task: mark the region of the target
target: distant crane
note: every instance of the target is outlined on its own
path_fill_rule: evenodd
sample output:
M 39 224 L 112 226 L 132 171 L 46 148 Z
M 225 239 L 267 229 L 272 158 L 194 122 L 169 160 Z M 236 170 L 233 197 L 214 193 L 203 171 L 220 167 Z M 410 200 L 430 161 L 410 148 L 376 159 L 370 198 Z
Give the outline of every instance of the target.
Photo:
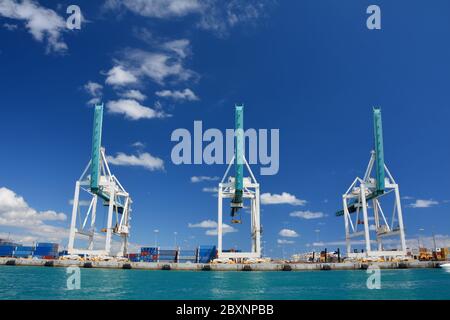
M 112 235 L 116 235 L 120 237 L 121 247 L 118 256 L 125 256 L 127 252 L 128 239 L 130 231 L 130 220 L 132 199 L 129 194 L 123 187 L 115 176 L 111 174 L 105 153 L 105 149 L 101 147 L 102 139 L 103 111 L 103 104 L 96 104 L 94 111 L 94 118 L 92 148 L 92 152 L 91 159 L 79 180 L 76 183 L 75 191 L 69 236 L 68 254 L 79 254 L 97 256 L 111 256 Z M 103 202 L 103 206 L 108 207 L 107 221 L 106 226 L 102 226 L 100 231 L 105 233 L 105 243 L 104 248 L 98 250 L 94 249 L 94 243 L 97 231 L 96 227 L 97 205 L 99 200 Z M 87 248 L 75 248 L 76 235 L 87 237 Z M 80 202 L 80 191 L 85 191 L 90 199 L 88 207 L 83 206 Z M 87 211 L 83 210 L 87 207 Z
M 382 124 L 381 109 L 373 108 L 375 150 L 372 151 L 369 163 L 363 179 L 357 177 L 342 197 L 343 205 L 343 210 L 337 211 L 336 216 L 344 216 L 346 241 L 347 256 L 351 258 L 372 257 L 402 257 L 406 256 L 406 245 L 399 187 L 392 176 L 384 161 L 383 135 Z M 391 217 L 386 217 L 381 205 L 381 199 L 390 193 L 394 193 L 395 200 Z M 400 250 L 392 251 L 383 250 L 383 237 L 399 236 Z M 365 241 L 365 252 L 361 254 L 351 252 L 351 239 L 363 236 Z M 377 250 L 373 250 L 371 244 L 371 239 L 370 235 L 371 231 L 376 233 Z M 369 210 L 373 212 L 373 226 L 370 225 Z M 354 223 L 351 216 L 354 212 L 356 215 Z M 358 225 L 363 225 L 363 230 L 358 231 Z M 375 177 L 371 176 L 373 171 L 375 171 Z M 372 207 L 369 206 L 369 202 L 372 202 Z
M 235 152 L 219 185 L 218 192 L 218 258 L 261 258 L 261 234 L 260 211 L 260 192 L 259 185 L 244 155 L 244 105 L 235 105 Z M 240 210 L 244 208 L 244 199 L 250 199 L 251 234 L 251 252 L 223 252 L 223 245 L 222 241 L 223 233 L 223 222 L 222 207 L 224 198 L 231 198 L 231 223 L 236 224 L 242 224 L 242 219 L 240 215 Z M 235 168 L 235 172 L 234 176 L 228 175 L 234 163 Z M 244 164 L 250 176 L 251 177 L 244 177 Z

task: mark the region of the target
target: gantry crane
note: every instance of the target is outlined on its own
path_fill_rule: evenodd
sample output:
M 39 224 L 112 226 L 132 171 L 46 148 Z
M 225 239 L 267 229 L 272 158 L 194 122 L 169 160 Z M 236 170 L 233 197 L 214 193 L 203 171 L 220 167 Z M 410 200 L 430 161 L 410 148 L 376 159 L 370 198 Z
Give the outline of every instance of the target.
M 102 139 L 103 111 L 103 104 L 96 104 L 94 111 L 94 118 L 92 148 L 92 152 L 91 159 L 79 180 L 76 183 L 69 237 L 68 254 L 78 254 L 96 256 L 111 256 L 112 236 L 116 235 L 120 237 L 121 248 L 116 256 L 125 256 L 127 252 L 128 239 L 130 231 L 130 224 L 131 207 L 132 201 L 129 194 L 123 187 L 117 178 L 111 172 L 108 163 L 104 148 L 101 147 Z M 108 209 L 106 226 L 102 225 L 100 230 L 104 234 L 104 247 L 100 249 L 95 249 L 94 243 L 96 239 L 103 243 L 102 235 L 98 233 L 96 224 L 97 220 L 97 207 L 99 200 Z M 83 248 L 75 248 L 76 235 L 87 237 L 87 246 Z M 90 199 L 89 205 L 85 206 L 80 202 L 80 191 L 84 191 Z
M 235 132 L 234 155 L 230 162 L 226 171 L 219 185 L 218 192 L 218 258 L 261 258 L 261 234 L 260 211 L 260 192 L 259 185 L 244 155 L 244 105 L 235 105 Z M 251 239 L 251 252 L 223 252 L 223 245 L 222 241 L 223 235 L 223 198 L 231 199 L 231 224 L 243 223 L 240 214 L 240 210 L 243 209 L 245 199 L 250 199 Z M 230 168 L 235 165 L 235 174 L 229 176 Z M 244 164 L 250 176 L 251 177 L 244 177 Z
M 395 181 L 384 161 L 383 133 L 382 124 L 381 109 L 373 108 L 375 149 L 371 153 L 370 160 L 363 179 L 357 177 L 353 182 L 342 198 L 343 204 L 343 210 L 338 211 L 335 215 L 344 217 L 346 241 L 347 256 L 351 258 L 390 257 L 402 257 L 406 256 L 406 246 L 401 201 L 398 184 Z M 386 198 L 392 192 L 394 196 L 394 205 L 391 217 L 386 216 L 381 203 L 381 199 Z M 399 250 L 385 250 L 383 244 L 383 238 L 394 236 L 399 236 Z M 351 240 L 356 237 L 363 237 L 364 237 L 365 248 L 363 253 L 357 253 L 351 252 Z M 371 241 L 371 232 L 376 234 L 376 239 L 377 249 L 373 250 Z M 359 225 L 362 225 L 363 230 L 358 230 Z M 351 214 L 355 214 L 355 218 L 352 220 Z M 369 212 L 373 213 L 369 217 Z M 375 170 L 375 176 L 372 175 Z

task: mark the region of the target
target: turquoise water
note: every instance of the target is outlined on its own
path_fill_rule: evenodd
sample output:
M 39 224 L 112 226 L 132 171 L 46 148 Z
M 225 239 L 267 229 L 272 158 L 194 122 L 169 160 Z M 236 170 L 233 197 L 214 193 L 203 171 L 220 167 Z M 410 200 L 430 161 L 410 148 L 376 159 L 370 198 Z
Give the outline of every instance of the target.
M 0 299 L 195 299 L 361 299 L 450 299 L 450 273 L 438 269 L 381 270 L 381 290 L 368 290 L 366 284 L 369 275 L 364 271 L 262 272 L 206 272 L 172 271 L 122 270 L 106 269 L 80 269 L 81 281 L 81 290 L 68 290 L 66 268 L 0 266 Z

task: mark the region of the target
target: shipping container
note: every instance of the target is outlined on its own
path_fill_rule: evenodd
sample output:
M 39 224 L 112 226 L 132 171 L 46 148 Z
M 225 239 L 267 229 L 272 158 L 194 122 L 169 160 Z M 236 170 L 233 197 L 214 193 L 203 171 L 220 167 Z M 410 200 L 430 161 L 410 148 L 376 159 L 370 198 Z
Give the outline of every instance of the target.
M 14 252 L 13 255 L 13 257 L 20 258 L 27 258 L 32 256 L 32 252 Z
M 141 254 L 145 253 L 147 255 L 154 255 L 158 254 L 159 248 L 155 247 L 142 247 L 141 250 Z
M 37 247 L 43 247 L 58 248 L 59 246 L 60 245 L 56 243 L 42 242 L 38 242 L 36 246 Z
M 209 246 L 201 245 L 198 250 L 198 262 L 201 263 L 208 263 L 215 258 L 217 254 L 216 247 L 216 246 L 211 245 Z
M 31 246 L 20 246 L 16 247 L 16 250 L 23 251 L 34 251 L 35 249 L 35 247 Z

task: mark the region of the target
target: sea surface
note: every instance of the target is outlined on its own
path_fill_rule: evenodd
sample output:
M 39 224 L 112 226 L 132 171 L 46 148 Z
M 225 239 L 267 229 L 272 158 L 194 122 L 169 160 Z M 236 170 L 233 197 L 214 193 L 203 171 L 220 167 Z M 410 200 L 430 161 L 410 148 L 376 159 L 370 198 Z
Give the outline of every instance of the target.
M 307 300 L 314 299 L 450 299 L 450 273 L 442 269 L 381 270 L 380 281 L 381 289 L 368 290 L 367 281 L 371 275 L 362 270 L 352 271 L 259 272 L 153 271 L 144 270 L 80 269 L 80 289 L 68 290 L 67 280 L 70 276 L 65 268 L 13 266 L 0 266 L 0 299 L 147 299 L 153 300 L 170 299 L 224 299 L 229 300 L 252 299 L 303 299 Z M 72 277 L 68 287 L 73 288 L 75 283 Z

